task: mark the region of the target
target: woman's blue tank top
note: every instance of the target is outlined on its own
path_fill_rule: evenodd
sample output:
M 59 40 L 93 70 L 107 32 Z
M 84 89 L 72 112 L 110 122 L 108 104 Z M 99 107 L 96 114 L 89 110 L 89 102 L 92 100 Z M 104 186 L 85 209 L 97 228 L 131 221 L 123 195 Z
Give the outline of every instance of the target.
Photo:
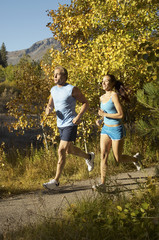
M 106 103 L 102 103 L 101 101 L 100 108 L 105 112 L 111 114 L 117 113 L 117 111 L 114 104 L 112 100 L 112 95 L 111 97 Z M 121 119 L 116 119 L 112 118 L 104 117 L 104 123 L 108 125 L 114 125 L 119 124 L 121 123 Z
M 73 96 L 72 98 L 72 91 L 74 87 L 74 86 L 71 85 L 66 83 L 64 86 L 60 87 L 56 86 L 52 87 L 51 91 L 51 95 L 53 99 L 55 109 L 57 117 L 57 126 L 60 127 L 74 126 L 74 124 L 72 122 L 72 121 L 77 115 L 76 111 L 75 113 L 76 100 Z

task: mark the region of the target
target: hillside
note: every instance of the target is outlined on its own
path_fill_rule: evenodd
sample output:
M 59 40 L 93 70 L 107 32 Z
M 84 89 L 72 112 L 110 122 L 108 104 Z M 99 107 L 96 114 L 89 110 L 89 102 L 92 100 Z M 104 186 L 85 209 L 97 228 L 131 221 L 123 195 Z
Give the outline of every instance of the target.
M 7 54 L 8 60 L 8 64 L 10 64 L 14 65 L 18 63 L 21 57 L 25 54 L 30 55 L 31 58 L 36 61 L 40 60 L 46 52 L 49 49 L 53 46 L 55 49 L 59 49 L 60 51 L 60 45 L 56 40 L 52 38 L 48 38 L 37 42 L 33 44 L 30 48 L 21 50 L 8 52 L 8 56 Z

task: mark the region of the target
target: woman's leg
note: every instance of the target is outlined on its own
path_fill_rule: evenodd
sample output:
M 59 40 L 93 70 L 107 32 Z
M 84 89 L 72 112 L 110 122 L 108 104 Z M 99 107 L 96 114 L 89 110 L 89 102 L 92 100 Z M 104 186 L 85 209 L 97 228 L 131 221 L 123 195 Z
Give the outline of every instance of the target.
M 103 134 L 101 134 L 100 138 L 100 142 L 101 158 L 101 167 L 100 165 L 101 171 L 101 183 L 104 184 L 105 182 L 106 173 L 107 167 L 107 161 L 111 146 L 112 141 L 111 140 L 108 136 L 109 135 Z
M 112 146 L 113 152 L 115 159 L 118 163 L 123 162 L 125 163 L 130 162 L 137 162 L 137 158 L 136 158 L 132 156 L 126 155 L 122 155 L 124 143 L 124 138 L 120 140 L 112 140 Z

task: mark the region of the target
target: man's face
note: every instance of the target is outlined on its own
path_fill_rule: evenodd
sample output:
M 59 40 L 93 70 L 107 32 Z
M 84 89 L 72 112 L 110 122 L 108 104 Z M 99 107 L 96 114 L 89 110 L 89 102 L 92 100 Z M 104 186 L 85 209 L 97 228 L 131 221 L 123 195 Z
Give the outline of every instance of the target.
M 65 86 L 66 81 L 66 77 L 62 71 L 61 69 L 55 69 L 54 74 L 54 80 L 55 84 L 63 86 L 64 84 Z

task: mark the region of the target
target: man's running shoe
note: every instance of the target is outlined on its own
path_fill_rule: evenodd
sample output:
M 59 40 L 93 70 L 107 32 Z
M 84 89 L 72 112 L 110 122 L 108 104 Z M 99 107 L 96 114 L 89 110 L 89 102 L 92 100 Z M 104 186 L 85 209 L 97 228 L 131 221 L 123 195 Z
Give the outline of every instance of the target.
M 94 166 L 94 162 L 95 154 L 93 152 L 89 152 L 91 153 L 87 153 L 90 155 L 90 159 L 85 159 L 86 163 L 88 167 L 88 170 L 89 172 L 93 170 Z
M 43 188 L 44 186 L 45 188 L 50 190 L 54 190 L 58 189 L 59 185 L 59 183 L 54 179 L 53 179 L 48 182 L 43 184 Z

